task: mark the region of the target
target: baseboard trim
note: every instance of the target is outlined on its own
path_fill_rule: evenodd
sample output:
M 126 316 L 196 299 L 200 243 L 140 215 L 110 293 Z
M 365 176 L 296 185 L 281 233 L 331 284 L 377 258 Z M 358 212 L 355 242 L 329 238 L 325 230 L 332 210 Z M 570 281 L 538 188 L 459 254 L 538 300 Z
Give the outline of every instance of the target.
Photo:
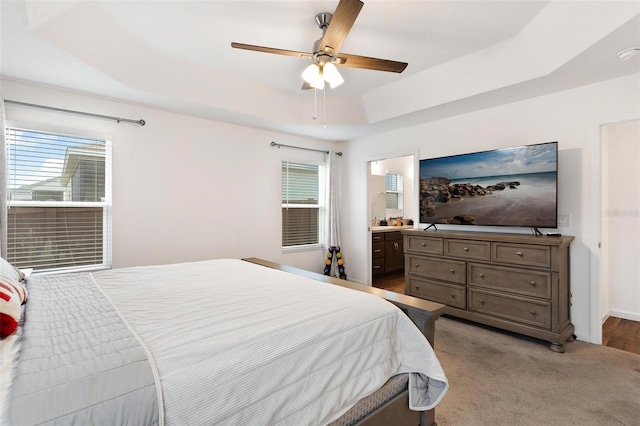
M 605 316 L 603 323 L 611 316 L 623 319 L 629 320 L 636 321 L 640 322 L 640 313 L 636 313 L 616 310 L 610 310 Z

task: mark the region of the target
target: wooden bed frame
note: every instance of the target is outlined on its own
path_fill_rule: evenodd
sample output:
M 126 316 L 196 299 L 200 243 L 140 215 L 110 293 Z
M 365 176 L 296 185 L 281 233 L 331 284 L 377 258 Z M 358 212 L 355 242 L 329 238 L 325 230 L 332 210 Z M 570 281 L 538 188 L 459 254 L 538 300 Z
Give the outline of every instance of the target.
M 435 322 L 445 310 L 446 306 L 441 304 L 365 285 L 343 280 L 317 273 L 256 258 L 245 258 L 241 260 L 256 264 L 300 275 L 320 281 L 375 295 L 384 299 L 399 307 L 416 325 L 434 348 Z M 405 391 L 395 398 L 376 410 L 358 423 L 359 426 L 387 426 L 392 424 L 399 426 L 436 426 L 435 417 L 435 409 L 423 412 L 409 410 L 408 391 Z

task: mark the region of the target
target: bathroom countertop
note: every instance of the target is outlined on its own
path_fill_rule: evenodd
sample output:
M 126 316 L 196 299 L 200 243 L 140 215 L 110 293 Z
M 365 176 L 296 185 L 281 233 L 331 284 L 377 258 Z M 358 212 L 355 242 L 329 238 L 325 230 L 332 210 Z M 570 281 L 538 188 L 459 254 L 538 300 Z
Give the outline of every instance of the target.
M 413 229 L 416 227 L 413 225 L 406 225 L 402 226 L 373 226 L 371 227 L 371 231 L 372 233 L 383 232 L 388 232 L 397 231 L 405 229 Z

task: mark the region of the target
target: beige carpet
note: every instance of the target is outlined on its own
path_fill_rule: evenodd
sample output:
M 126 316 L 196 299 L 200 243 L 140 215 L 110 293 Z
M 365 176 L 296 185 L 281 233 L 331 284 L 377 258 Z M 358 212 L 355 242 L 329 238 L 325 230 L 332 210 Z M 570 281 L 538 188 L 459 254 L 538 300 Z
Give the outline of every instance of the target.
M 436 325 L 435 351 L 450 382 L 450 389 L 436 409 L 436 420 L 439 426 L 512 425 L 574 425 L 578 426 L 640 425 L 640 356 L 603 346 L 578 341 L 567 343 L 565 354 L 553 353 L 544 342 L 490 329 L 449 318 L 440 318 Z

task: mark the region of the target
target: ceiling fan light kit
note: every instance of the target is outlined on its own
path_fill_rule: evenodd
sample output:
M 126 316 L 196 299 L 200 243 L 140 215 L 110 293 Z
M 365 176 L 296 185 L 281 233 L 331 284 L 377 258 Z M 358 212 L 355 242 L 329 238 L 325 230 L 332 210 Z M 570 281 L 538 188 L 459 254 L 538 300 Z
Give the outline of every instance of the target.
M 303 79 L 313 88 L 323 90 L 325 85 L 325 81 L 329 84 L 332 89 L 344 83 L 344 80 L 334 64 L 330 62 L 319 65 L 315 63 L 308 66 L 302 74 Z

